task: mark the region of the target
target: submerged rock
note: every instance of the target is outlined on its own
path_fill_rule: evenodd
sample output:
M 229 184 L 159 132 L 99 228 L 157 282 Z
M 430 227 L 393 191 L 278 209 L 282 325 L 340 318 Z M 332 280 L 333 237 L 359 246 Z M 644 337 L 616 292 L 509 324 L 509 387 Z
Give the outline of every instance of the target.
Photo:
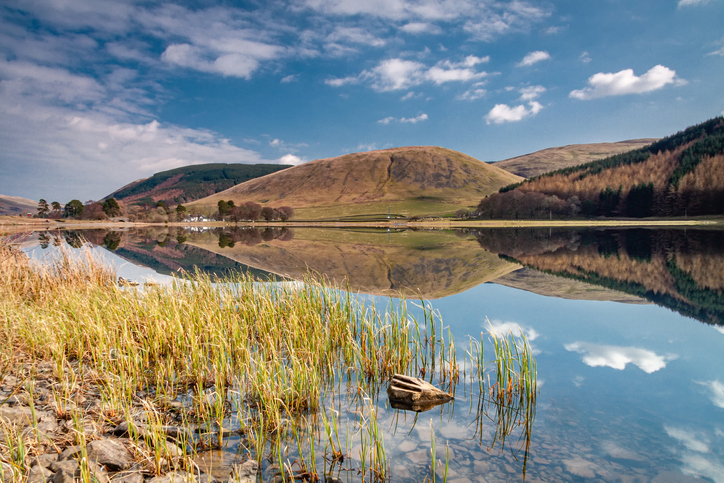
M 446 403 L 453 399 L 452 395 L 439 389 L 431 384 L 421 379 L 399 374 L 395 374 L 387 390 L 392 407 L 398 409 L 412 410 L 418 412 L 424 412 L 440 404 Z

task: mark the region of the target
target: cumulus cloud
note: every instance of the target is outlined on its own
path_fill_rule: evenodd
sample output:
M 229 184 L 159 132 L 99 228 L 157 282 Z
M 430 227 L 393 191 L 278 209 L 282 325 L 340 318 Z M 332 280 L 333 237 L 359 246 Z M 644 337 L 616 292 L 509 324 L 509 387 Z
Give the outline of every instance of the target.
M 326 84 L 335 87 L 362 82 L 368 82 L 373 89 L 381 92 L 408 89 L 426 82 L 431 82 L 438 85 L 450 82 L 465 82 L 480 79 L 488 75 L 485 71 L 479 72 L 474 68 L 479 64 L 489 62 L 489 57 L 477 57 L 471 54 L 461 61 L 455 62 L 448 60 L 441 61 L 430 68 L 421 62 L 397 58 L 383 60 L 378 65 L 371 69 L 363 71 L 359 75 L 324 80 Z
M 407 123 L 415 124 L 422 121 L 428 120 L 428 114 L 422 113 L 415 117 L 411 118 L 401 117 L 403 118 L 387 117 L 376 122 L 386 125 L 392 122 Z
M 616 73 L 598 73 L 592 76 L 588 80 L 589 87 L 573 91 L 568 95 L 572 98 L 583 100 L 588 100 L 602 97 L 632 94 L 642 94 L 660 89 L 669 84 L 682 84 L 686 82 L 677 77 L 675 71 L 661 65 L 656 65 L 640 77 L 635 75 L 633 69 L 626 69 Z
M 507 122 L 515 122 L 520 121 L 528 117 L 535 116 L 543 107 L 538 101 L 530 101 L 527 106 L 523 105 L 512 107 L 505 104 L 496 104 L 485 117 L 487 124 L 495 123 L 499 124 Z
M 542 93 L 546 92 L 546 88 L 539 85 L 529 86 L 520 89 L 521 96 L 519 100 L 525 101 L 529 101 L 537 99 Z
M 529 66 L 542 61 L 547 60 L 551 58 L 550 54 L 546 51 L 535 51 L 527 54 L 517 65 L 520 66 Z
M 602 345 L 583 342 L 575 342 L 564 346 L 566 350 L 579 353 L 584 355 L 583 362 L 592 367 L 610 367 L 619 370 L 625 369 L 626 365 L 630 363 L 634 364 L 646 373 L 652 373 L 657 371 L 666 367 L 667 362 L 677 357 L 671 355 L 663 356 L 659 355 L 652 351 L 635 347 L 629 347 Z
M 279 164 L 284 164 L 293 165 L 295 166 L 303 163 L 307 161 L 293 154 L 287 154 L 278 159 Z

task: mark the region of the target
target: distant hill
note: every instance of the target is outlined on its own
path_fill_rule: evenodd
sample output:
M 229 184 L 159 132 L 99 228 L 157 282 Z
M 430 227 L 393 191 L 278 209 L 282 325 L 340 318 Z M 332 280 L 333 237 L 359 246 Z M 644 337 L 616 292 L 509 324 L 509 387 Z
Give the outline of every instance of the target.
M 36 201 L 20 197 L 0 195 L 0 215 L 20 215 L 24 213 L 37 213 L 38 201 Z
M 229 188 L 237 184 L 288 168 L 290 165 L 268 164 L 235 164 L 216 163 L 187 166 L 157 173 L 148 178 L 137 180 L 110 194 L 106 198 L 112 197 L 130 204 L 146 201 L 155 202 L 162 200 L 171 203 L 185 203 L 199 199 Z
M 724 215 L 724 117 L 718 117 L 660 140 L 648 146 L 600 160 L 543 174 L 504 188 L 481 201 L 478 210 L 482 218 L 538 218 L 578 216 L 631 217 Z
M 651 144 L 658 140 L 654 138 L 647 138 L 608 143 L 577 144 L 544 149 L 536 152 L 492 163 L 495 166 L 522 177 L 528 178 L 549 172 L 586 163 L 643 147 Z
M 237 204 L 250 201 L 273 206 L 289 205 L 295 209 L 297 219 L 317 219 L 368 216 L 386 217 L 389 209 L 392 214 L 405 216 L 452 213 L 458 209 L 474 206 L 480 198 L 522 178 L 461 153 L 440 147 L 419 146 L 358 153 L 313 161 L 237 185 L 227 190 L 197 201 L 191 204 L 202 211 L 213 212 L 219 200 L 232 200 Z

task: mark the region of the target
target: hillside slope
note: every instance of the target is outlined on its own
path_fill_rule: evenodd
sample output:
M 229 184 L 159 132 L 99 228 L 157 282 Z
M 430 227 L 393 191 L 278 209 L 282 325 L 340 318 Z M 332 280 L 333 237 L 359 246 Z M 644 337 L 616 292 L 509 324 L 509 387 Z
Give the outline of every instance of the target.
M 527 178 L 533 177 L 545 173 L 586 163 L 643 147 L 658 140 L 654 138 L 647 138 L 608 143 L 577 144 L 544 149 L 536 152 L 496 162 L 491 164 L 517 175 Z
M 137 180 L 110 194 L 106 198 L 112 197 L 130 204 L 141 202 L 156 202 L 162 200 L 169 204 L 184 203 L 202 198 L 229 188 L 237 184 L 290 167 L 288 165 L 266 164 L 236 164 L 214 163 L 188 166 L 157 173 L 148 178 Z
M 237 204 L 249 201 L 276 206 L 287 205 L 297 210 L 297 218 L 316 219 L 365 215 L 386 215 L 389 207 L 393 214 L 405 215 L 450 213 L 460 208 L 474 205 L 480 198 L 512 182 L 521 181 L 520 177 L 461 153 L 443 148 L 442 147 L 407 147 L 351 154 L 314 161 L 244 183 L 191 204 L 209 212 L 215 209 L 219 200 L 232 200 Z
M 37 213 L 38 201 L 36 201 L 20 197 L 0 195 L 0 215 L 20 215 L 24 213 Z
M 600 160 L 544 174 L 505 188 L 481 201 L 478 210 L 482 218 L 539 218 L 577 216 L 623 216 L 627 217 L 724 215 L 724 117 L 718 117 L 660 140 L 646 147 Z

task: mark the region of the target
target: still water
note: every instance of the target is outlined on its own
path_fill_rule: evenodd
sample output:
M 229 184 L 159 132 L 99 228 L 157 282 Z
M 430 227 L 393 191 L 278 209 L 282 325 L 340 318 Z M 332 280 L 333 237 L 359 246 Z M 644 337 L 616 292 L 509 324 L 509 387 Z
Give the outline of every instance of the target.
M 612 481 L 633 482 L 724 481 L 724 231 L 667 230 L 553 230 L 545 229 L 442 231 L 377 231 L 373 230 L 160 228 L 153 230 L 99 231 L 37 233 L 24 239 L 24 249 L 38 259 L 62 243 L 77 247 L 87 242 L 118 268 L 118 276 L 138 281 L 166 282 L 186 270 L 218 275 L 231 271 L 245 271 L 260 279 L 301 280 L 309 270 L 346 285 L 363 299 L 383 307 L 400 297 L 425 300 L 440 315 L 444 329 L 454 336 L 461 373 L 454 402 L 420 413 L 392 410 L 384 392 L 357 400 L 352 408 L 336 402 L 341 428 L 347 428 L 369 406 L 375 406 L 392 482 L 432 480 L 431 446 L 436 445 L 436 479 L 441 482 L 447 459 L 447 481 Z M 481 396 L 465 374 L 470 339 L 478 340 L 490 331 L 524 333 L 537 359 L 538 391 L 533 419 L 500 432 L 506 413 L 495 407 L 480 408 Z M 360 481 L 360 438 L 342 430 L 347 460 L 340 465 L 319 459 L 318 468 L 345 481 Z M 231 440 L 226 451 L 213 457 L 224 464 L 242 456 L 243 440 Z

